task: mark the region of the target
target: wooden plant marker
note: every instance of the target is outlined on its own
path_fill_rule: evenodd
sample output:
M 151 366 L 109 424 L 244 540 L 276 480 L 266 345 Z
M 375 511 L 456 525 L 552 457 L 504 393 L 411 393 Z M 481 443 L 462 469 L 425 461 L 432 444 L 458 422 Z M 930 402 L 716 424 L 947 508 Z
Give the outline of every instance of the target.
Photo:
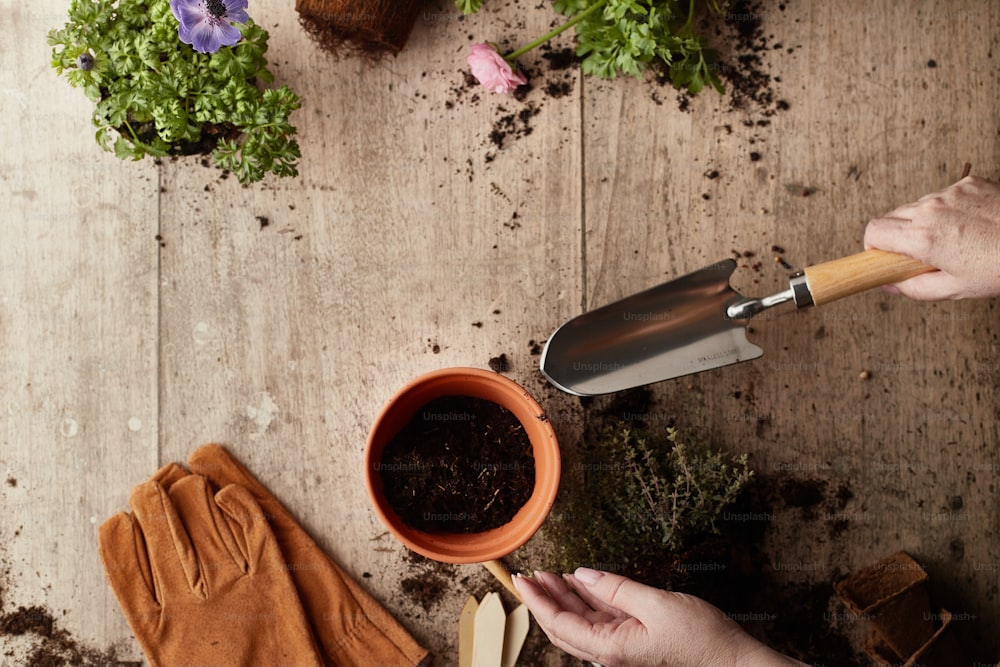
M 502 667 L 515 667 L 520 652 L 529 630 L 530 619 L 527 607 L 523 604 L 519 604 L 514 610 L 507 615 L 504 635 Z
M 472 667 L 501 667 L 503 653 L 506 616 L 499 594 L 494 592 L 485 595 L 475 614 Z
M 530 616 L 526 606 L 520 603 L 511 613 L 506 615 L 499 593 L 488 593 L 480 603 L 472 595 L 467 599 L 459 618 L 459 667 L 515 667 L 530 627 Z
M 476 611 L 478 610 L 479 604 L 475 597 L 470 595 L 465 604 L 461 612 L 459 620 L 459 667 L 472 667 L 473 663 L 473 650 L 474 632 Z

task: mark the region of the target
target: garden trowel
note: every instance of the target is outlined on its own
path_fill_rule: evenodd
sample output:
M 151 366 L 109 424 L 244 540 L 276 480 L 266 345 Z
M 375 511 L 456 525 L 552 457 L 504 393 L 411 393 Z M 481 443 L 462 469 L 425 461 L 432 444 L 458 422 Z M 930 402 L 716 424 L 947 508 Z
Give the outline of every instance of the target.
M 877 250 L 871 250 L 813 266 L 790 275 L 788 290 L 762 298 L 746 298 L 730 287 L 729 278 L 737 266 L 734 260 L 728 259 L 579 316 L 565 323 L 548 339 L 541 358 L 541 370 L 555 386 L 571 394 L 584 396 L 610 393 L 754 359 L 761 356 L 764 350 L 748 341 L 745 331 L 750 318 L 763 310 L 790 301 L 801 307 L 823 304 L 882 285 L 898 282 L 934 269 L 908 256 Z

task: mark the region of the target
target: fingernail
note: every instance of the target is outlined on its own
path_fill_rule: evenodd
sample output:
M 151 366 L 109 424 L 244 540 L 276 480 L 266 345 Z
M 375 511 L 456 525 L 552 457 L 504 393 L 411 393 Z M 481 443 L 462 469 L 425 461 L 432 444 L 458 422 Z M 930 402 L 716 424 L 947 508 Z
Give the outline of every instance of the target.
M 576 579 L 589 586 L 597 583 L 599 579 L 603 576 L 603 573 L 599 571 L 584 567 L 580 567 L 575 570 L 574 575 Z

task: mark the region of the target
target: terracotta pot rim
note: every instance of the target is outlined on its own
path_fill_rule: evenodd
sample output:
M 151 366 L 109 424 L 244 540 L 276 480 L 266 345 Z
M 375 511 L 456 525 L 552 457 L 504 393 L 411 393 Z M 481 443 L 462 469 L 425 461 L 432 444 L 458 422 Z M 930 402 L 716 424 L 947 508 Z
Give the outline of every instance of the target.
M 396 392 L 380 411 L 368 435 L 364 457 L 366 491 L 375 513 L 391 534 L 412 550 L 428 558 L 448 563 L 478 563 L 503 557 L 523 545 L 541 526 L 549 514 L 558 491 L 561 468 L 559 448 L 555 434 L 543 410 L 530 394 L 513 380 L 494 372 L 471 367 L 452 367 L 430 372 L 413 379 Z M 532 445 L 535 462 L 535 486 L 531 496 L 509 523 L 488 531 L 464 534 L 430 533 L 412 528 L 401 520 L 385 498 L 378 469 L 384 447 L 405 423 L 427 402 L 443 396 L 469 396 L 493 401 L 510 410 L 523 425 Z

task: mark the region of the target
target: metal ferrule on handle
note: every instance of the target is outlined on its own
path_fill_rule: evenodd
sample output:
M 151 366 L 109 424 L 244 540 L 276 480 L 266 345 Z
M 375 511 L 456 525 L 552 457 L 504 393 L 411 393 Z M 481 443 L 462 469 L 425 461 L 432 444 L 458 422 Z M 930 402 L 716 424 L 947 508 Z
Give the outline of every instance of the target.
M 814 305 L 813 295 L 809 287 L 807 279 L 804 271 L 797 271 L 789 277 L 790 289 L 793 293 L 793 299 L 797 307 L 805 307 Z

